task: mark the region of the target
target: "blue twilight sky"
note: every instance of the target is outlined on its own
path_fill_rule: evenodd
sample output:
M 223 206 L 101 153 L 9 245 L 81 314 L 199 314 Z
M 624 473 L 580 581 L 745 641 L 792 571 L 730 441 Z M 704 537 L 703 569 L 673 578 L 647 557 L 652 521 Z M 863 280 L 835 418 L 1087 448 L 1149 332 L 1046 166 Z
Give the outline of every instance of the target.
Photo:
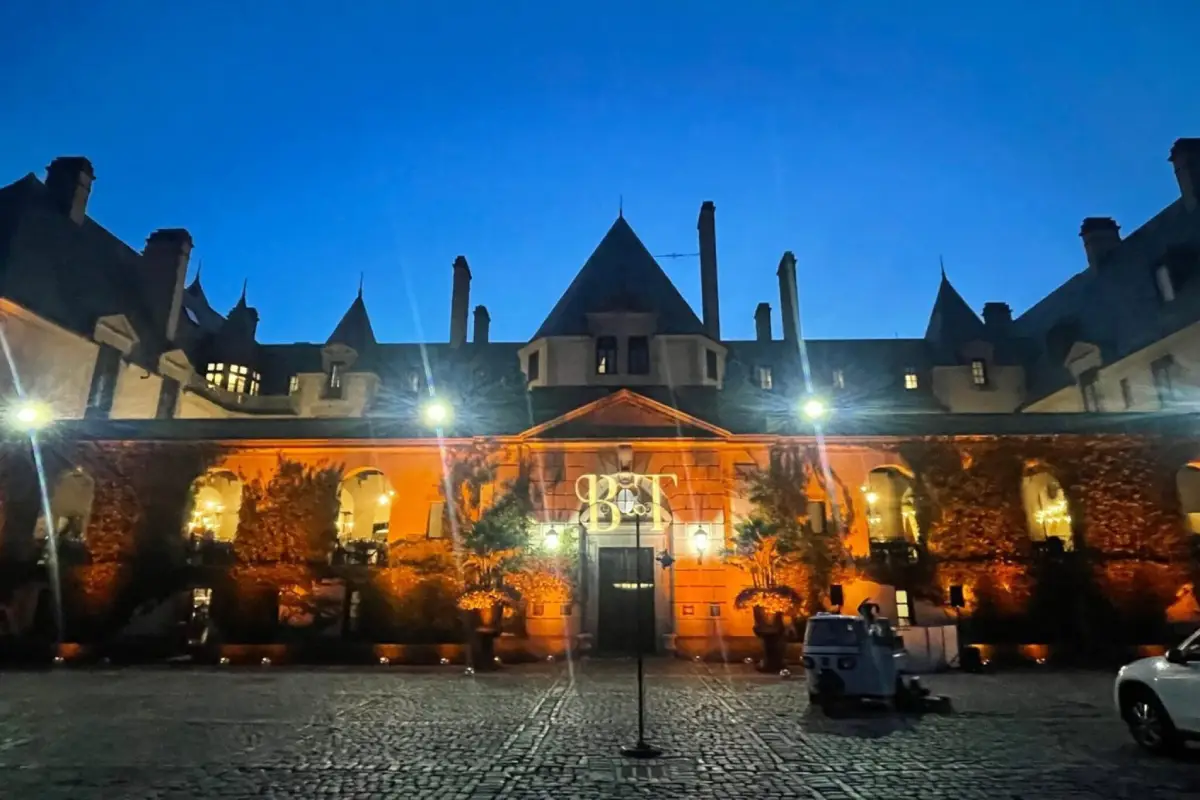
M 154 228 L 184 226 L 192 232 L 209 297 L 222 312 L 233 304 L 246 276 L 264 341 L 324 341 L 353 297 L 362 271 L 375 332 L 385 341 L 447 338 L 452 260 L 462 252 L 473 269 L 472 302 L 489 306 L 494 340 L 527 340 L 612 222 L 623 194 L 625 215 L 653 253 L 695 252 L 697 207 L 707 198 L 716 202 L 724 337 L 750 338 L 755 303 L 770 301 L 779 332 L 776 268 L 782 250 L 797 252 L 804 331 L 814 337 L 921 336 L 937 286 L 939 257 L 970 304 L 1006 300 L 1019 312 L 1085 265 L 1077 229 L 1084 215 L 1112 215 L 1129 232 L 1178 195 L 1167 154 L 1175 137 L 1200 135 L 1200 67 L 1195 50 L 1200 11 L 1197 0 L 1069 0 L 1005 2 L 797 2 L 748 0 L 471 2 L 142 1 L 0 3 L 0 181 L 7 183 L 63 154 L 89 155 L 97 173 L 90 212 L 134 247 Z M 693 258 L 661 262 L 699 313 L 699 265 Z

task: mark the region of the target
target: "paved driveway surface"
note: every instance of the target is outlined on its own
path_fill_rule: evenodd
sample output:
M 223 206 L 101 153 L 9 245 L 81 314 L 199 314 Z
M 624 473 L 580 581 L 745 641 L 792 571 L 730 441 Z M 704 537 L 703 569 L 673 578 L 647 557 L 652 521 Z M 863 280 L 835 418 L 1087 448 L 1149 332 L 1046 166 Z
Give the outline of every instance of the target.
M 740 798 L 1200 798 L 1200 756 L 1174 761 L 1146 757 L 1135 749 L 1109 707 L 1110 676 L 1090 673 L 1023 672 L 983 676 L 949 675 L 927 679 L 930 686 L 955 698 L 954 714 L 902 718 L 879 713 L 832 720 L 808 709 L 804 681 L 757 676 L 744 667 L 665 662 L 651 664 L 648 680 L 650 737 L 668 756 L 648 764 L 630 764 L 616 755 L 616 745 L 632 741 L 635 716 L 632 662 L 601 662 L 511 669 L 500 674 L 465 677 L 457 667 L 419 672 L 390 668 L 351 670 L 145 670 L 0 673 L 0 798 L 189 798 L 193 797 L 418 798 L 610 798 L 639 797 Z

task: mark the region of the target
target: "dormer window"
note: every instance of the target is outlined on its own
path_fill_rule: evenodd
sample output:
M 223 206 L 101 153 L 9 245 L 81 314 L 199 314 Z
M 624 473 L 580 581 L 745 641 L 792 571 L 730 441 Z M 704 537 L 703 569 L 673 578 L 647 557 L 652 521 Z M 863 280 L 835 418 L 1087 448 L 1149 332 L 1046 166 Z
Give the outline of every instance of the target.
M 986 387 L 988 384 L 987 362 L 982 359 L 973 359 L 971 362 L 971 376 L 973 385 L 977 387 Z
M 1170 303 L 1175 299 L 1176 295 L 1175 288 L 1170 269 L 1165 263 L 1157 267 L 1155 271 L 1155 280 L 1159 295 L 1163 303 Z
M 773 376 L 771 366 L 758 366 L 757 373 L 758 384 L 761 389 L 769 391 L 773 389 Z
M 609 336 L 601 336 L 596 339 L 596 375 L 608 375 L 617 373 L 617 342 L 615 337 Z
M 718 357 L 716 351 L 709 349 L 705 351 L 706 357 L 706 376 L 708 380 L 715 381 L 718 379 Z
M 650 358 L 648 336 L 631 336 L 628 340 L 628 349 L 627 372 L 632 375 L 647 375 L 650 371 Z
M 296 394 L 299 390 L 299 379 L 298 375 L 292 375 L 289 380 L 289 387 L 288 391 L 289 395 Z
M 1099 385 L 1099 368 L 1091 368 L 1080 374 L 1079 380 L 1085 412 L 1098 412 L 1103 411 L 1103 401 Z
M 906 390 L 915 390 L 919 388 L 919 380 L 917 372 L 914 369 L 910 368 L 906 370 L 904 377 L 904 386 Z
M 529 354 L 527 361 L 527 380 L 531 382 L 536 381 L 540 379 L 540 353 L 535 351 Z
M 260 387 L 260 375 L 244 365 L 232 364 L 227 364 L 220 362 L 212 362 L 207 365 L 205 377 L 208 384 L 216 388 L 240 395 L 257 395 Z
M 407 382 L 409 390 L 413 392 L 419 392 L 421 387 L 421 373 L 414 369 L 409 371 L 407 375 Z
M 345 365 L 339 362 L 335 362 L 330 365 L 325 387 L 324 397 L 328 399 L 334 399 L 343 397 L 343 381 Z
M 832 375 L 832 387 L 836 390 L 841 390 L 845 388 L 845 378 L 844 371 L 840 369 L 834 369 Z

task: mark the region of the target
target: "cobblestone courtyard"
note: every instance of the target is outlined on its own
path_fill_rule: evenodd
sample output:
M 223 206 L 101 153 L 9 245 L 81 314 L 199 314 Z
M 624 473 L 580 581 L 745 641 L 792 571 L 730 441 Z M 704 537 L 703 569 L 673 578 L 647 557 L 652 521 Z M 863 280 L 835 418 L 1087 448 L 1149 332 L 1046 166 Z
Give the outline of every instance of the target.
M 335 671 L 271 670 L 229 671 L 145 670 L 0 673 L 0 798 L 302 797 L 307 798 L 619 798 L 623 797 L 762 798 L 1120 798 L 1195 797 L 1200 793 L 1200 757 L 1174 761 L 1145 757 L 1135 749 L 1109 708 L 1110 676 L 1097 673 L 1017 673 L 983 676 L 949 675 L 927 679 L 931 688 L 954 696 L 954 713 L 920 718 L 872 714 L 832 720 L 808 710 L 804 681 L 759 677 L 742 666 L 653 663 L 649 673 L 649 738 L 668 754 L 637 769 L 614 754 L 619 743 L 631 742 L 635 721 L 631 662 L 603 662 L 579 666 L 545 665 L 468 678 L 456 666 L 425 672 L 388 668 Z

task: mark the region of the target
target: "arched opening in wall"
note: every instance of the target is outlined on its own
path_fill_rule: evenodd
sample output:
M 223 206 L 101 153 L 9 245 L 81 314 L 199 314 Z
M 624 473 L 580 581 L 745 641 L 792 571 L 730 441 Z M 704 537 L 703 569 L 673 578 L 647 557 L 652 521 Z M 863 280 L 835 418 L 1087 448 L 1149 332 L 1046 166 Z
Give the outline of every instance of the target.
M 186 533 L 195 542 L 210 542 L 231 543 L 236 537 L 243 494 L 242 481 L 234 473 L 227 471 L 212 471 L 200 477 L 193 483 L 186 523 Z
M 1022 498 L 1030 537 L 1034 542 L 1049 543 L 1060 542 L 1063 550 L 1073 550 L 1074 541 L 1072 521 L 1068 500 L 1059 481 L 1044 465 L 1032 464 L 1027 466 L 1022 479 Z
M 1178 471 L 1176 478 L 1176 486 L 1182 512 L 1190 531 L 1195 534 L 1200 534 L 1200 464 L 1188 464 Z
M 382 472 L 376 469 L 365 469 L 350 474 L 342 482 L 339 489 L 339 503 L 336 527 L 339 543 L 345 545 L 354 542 L 370 542 L 386 544 L 389 537 L 389 526 L 395 494 L 393 487 Z
M 60 551 L 72 547 L 82 547 L 93 504 L 95 489 L 95 480 L 80 467 L 62 472 L 54 484 L 50 496 L 51 525 L 47 525 L 44 514 L 39 517 L 35 534 L 38 542 L 44 542 L 48 533 L 53 530 Z M 65 554 L 60 552 L 60 558 Z
M 914 481 L 910 475 L 896 467 L 878 467 L 868 472 L 867 481 L 862 488 L 864 504 L 867 512 L 868 531 L 870 543 L 903 542 L 912 545 L 921 542 L 921 534 L 916 511 Z

